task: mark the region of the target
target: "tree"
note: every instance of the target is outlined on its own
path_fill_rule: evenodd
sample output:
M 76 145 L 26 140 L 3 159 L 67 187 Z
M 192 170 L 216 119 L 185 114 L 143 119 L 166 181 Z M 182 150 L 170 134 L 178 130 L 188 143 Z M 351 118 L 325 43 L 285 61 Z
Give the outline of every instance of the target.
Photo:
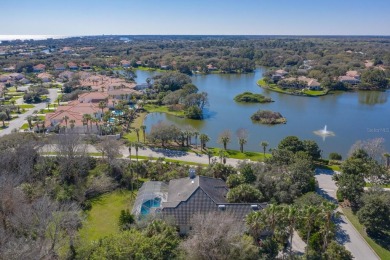
M 1 120 L 3 124 L 3 128 L 5 128 L 5 120 L 7 120 L 7 118 L 8 118 L 6 113 L 4 112 L 0 112 L 0 120 Z
M 64 116 L 63 119 L 65 121 L 65 125 L 67 129 L 69 117 L 68 116 Z
M 134 130 L 136 133 L 137 138 L 137 142 L 141 142 L 139 140 L 139 133 L 140 129 L 139 128 L 135 128 Z
M 107 105 L 106 102 L 102 101 L 101 100 L 98 104 L 98 106 L 101 110 L 102 115 L 104 113 L 104 109 L 105 109 Z
M 226 163 L 226 159 L 227 155 L 225 151 L 224 150 L 220 150 L 218 153 L 219 159 L 220 157 L 220 161 L 221 165 L 223 162 L 224 164 Z
M 315 222 L 317 218 L 319 213 L 319 209 L 317 207 L 311 206 L 305 206 L 302 210 L 302 212 L 301 212 L 305 227 L 307 232 L 306 245 L 307 245 L 306 248 L 305 252 L 307 256 L 308 253 L 309 247 L 309 240 L 311 232 L 313 228 L 314 222 Z
M 248 133 L 246 129 L 242 128 L 238 129 L 236 133 L 240 147 L 240 150 L 242 154 L 244 150 L 243 146 L 244 148 L 244 146 L 247 142 L 248 137 Z
M 362 150 L 358 150 L 353 153 L 351 157 L 344 161 L 341 166 L 341 173 L 334 176 L 339 193 L 343 198 L 348 200 L 351 204 L 353 210 L 356 210 L 359 204 L 361 195 L 363 194 L 364 190 L 365 183 L 364 174 L 366 172 L 365 165 L 365 161 L 368 157 L 367 153 Z
M 269 145 L 268 142 L 264 141 L 263 140 L 260 144 L 263 148 L 263 154 L 265 159 L 265 155 L 266 149 L 268 146 Z
M 310 156 L 314 159 L 319 159 L 321 156 L 321 151 L 317 143 L 311 140 L 305 140 L 302 142 L 303 146 L 303 150 Z
M 260 202 L 264 200 L 264 198 L 260 191 L 258 190 L 253 186 L 249 184 L 241 184 L 236 187 L 229 190 L 226 197 L 229 203 L 249 203 Z
M 145 144 L 146 142 L 146 126 L 145 125 L 141 125 L 140 128 L 142 130 L 143 136 L 143 140 Z
M 351 253 L 347 250 L 346 250 L 344 246 L 343 246 L 338 243 L 339 242 L 333 241 L 331 242 L 330 242 L 328 247 L 325 253 L 326 258 L 330 260 L 351 260 L 354 258 Z
M 106 156 L 109 165 L 112 165 L 113 160 L 119 155 L 120 145 L 120 143 L 116 140 L 112 139 L 108 137 L 106 137 L 97 145 L 96 149 L 102 153 L 102 157 L 105 158 Z
M 278 149 L 291 151 L 291 152 L 295 153 L 299 151 L 304 151 L 304 147 L 303 143 L 298 137 L 294 136 L 288 136 L 282 140 L 278 145 Z
M 258 251 L 254 243 L 253 239 L 243 235 L 243 226 L 238 223 L 234 217 L 225 212 L 212 212 L 214 213 L 203 214 L 199 214 L 192 217 L 191 222 L 192 230 L 187 240 L 181 243 L 181 247 L 185 254 L 185 258 L 191 260 L 200 259 L 198 260 L 217 259 L 258 259 Z
M 335 204 L 327 201 L 323 202 L 320 209 L 321 209 L 320 216 L 323 221 L 323 232 L 322 230 L 324 243 L 323 246 L 323 251 L 327 250 L 329 239 L 329 235 L 331 231 L 331 227 L 332 219 L 336 214 L 335 211 L 337 207 Z
M 33 126 L 32 124 L 32 120 L 33 120 L 32 116 L 28 116 L 27 119 L 27 120 L 29 127 L 30 131 L 31 130 Z
M 342 160 L 342 156 L 339 154 L 335 152 L 333 152 L 329 154 L 329 159 L 332 160 Z
M 185 109 L 185 114 L 187 118 L 192 119 L 202 119 L 203 117 L 203 111 L 197 106 L 190 106 Z
M 205 134 L 200 134 L 201 148 L 201 150 L 206 148 L 207 141 L 208 143 L 210 140 L 209 136 Z
M 223 144 L 224 150 L 227 150 L 227 144 L 230 143 L 231 139 L 231 132 L 228 130 L 223 131 L 219 136 L 219 138 L 218 142 L 222 144 Z
M 212 150 L 208 150 L 207 149 L 206 154 L 208 157 L 209 165 L 211 162 L 211 158 L 212 158 L 214 154 Z
M 195 142 L 196 148 L 197 150 L 198 143 L 197 145 L 198 141 L 198 137 L 200 133 L 198 131 L 194 131 L 193 134 L 195 138 Z
M 119 218 L 119 224 L 120 230 L 129 230 L 131 225 L 135 222 L 135 220 L 134 216 L 130 213 L 128 209 L 126 210 L 121 210 Z
M 362 196 L 362 206 L 357 213 L 358 218 L 361 224 L 363 224 L 366 228 L 368 233 L 373 234 L 379 234 L 384 233 L 390 230 L 390 195 L 386 191 L 378 190 L 373 190 L 366 193 Z
M 143 146 L 143 144 L 139 142 L 133 142 L 132 144 L 132 148 L 133 147 L 135 148 L 136 156 L 137 162 L 138 160 L 138 154 L 139 148 L 142 148 Z

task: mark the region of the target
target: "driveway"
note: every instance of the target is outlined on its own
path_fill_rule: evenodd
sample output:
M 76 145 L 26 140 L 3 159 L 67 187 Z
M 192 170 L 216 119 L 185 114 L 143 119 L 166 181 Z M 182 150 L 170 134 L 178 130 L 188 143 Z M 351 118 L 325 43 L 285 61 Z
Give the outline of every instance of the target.
M 9 122 L 9 126 L 5 129 L 1 131 L 0 132 L 0 136 L 6 135 L 11 133 L 13 129 L 19 130 L 22 125 L 26 122 L 27 117 L 32 115 L 35 110 L 38 110 L 46 108 L 46 102 L 41 102 L 43 103 L 36 104 L 34 108 L 24 113 L 19 115 L 19 117 Z M 53 102 L 57 99 L 58 95 L 57 89 L 49 89 L 49 93 L 48 97 L 50 102 Z
M 368 260 L 380 259 L 366 242 L 363 238 L 343 214 L 338 222 L 338 229 L 336 235 L 336 240 L 340 243 L 344 245 L 352 254 L 356 260 Z M 319 187 L 317 191 L 318 193 L 327 199 L 332 201 L 337 202 L 336 195 L 337 187 L 335 183 L 332 179 L 334 172 L 328 170 L 324 170 L 316 169 L 316 178 L 318 182 Z M 337 210 L 341 212 L 341 208 Z

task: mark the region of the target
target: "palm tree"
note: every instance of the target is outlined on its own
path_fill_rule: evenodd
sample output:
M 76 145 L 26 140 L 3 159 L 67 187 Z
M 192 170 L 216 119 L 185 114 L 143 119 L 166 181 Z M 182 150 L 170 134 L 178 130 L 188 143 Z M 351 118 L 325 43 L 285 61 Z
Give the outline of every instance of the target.
M 224 150 L 220 150 L 218 154 L 220 159 L 220 163 L 226 163 L 226 158 L 227 156 L 225 151 Z
M 145 143 L 146 137 L 146 126 L 145 125 L 141 125 L 140 128 L 142 130 L 144 143 Z
M 263 141 L 259 144 L 263 147 L 263 151 L 264 157 L 265 159 L 265 155 L 266 149 L 268 146 L 269 145 L 268 142 L 264 141 Z
M 101 100 L 98 104 L 98 106 L 101 110 L 103 115 L 104 111 L 103 113 L 104 108 L 106 108 L 107 104 L 106 106 L 106 102 L 102 101 Z
M 75 120 L 71 119 L 73 120 L 68 121 L 70 122 L 70 128 L 73 130 L 75 126 Z
M 309 247 L 309 240 L 310 236 L 313 226 L 314 223 L 317 218 L 319 213 L 319 209 L 313 206 L 307 206 L 307 205 L 303 208 L 302 212 L 302 216 L 304 220 L 307 231 L 306 245 L 305 254 L 307 255 Z
M 207 149 L 206 154 L 208 157 L 209 164 L 211 164 L 211 159 L 213 156 L 214 155 L 212 150 L 208 150 Z
M 230 141 L 231 137 L 231 134 L 229 130 L 226 130 L 220 134 L 219 139 L 219 143 L 222 143 L 225 151 L 226 149 L 227 151 L 227 145 Z
M 209 136 L 205 134 L 201 134 L 200 136 L 201 146 L 201 150 L 206 148 L 207 141 L 208 143 L 210 140 Z
M 334 203 L 326 201 L 325 200 L 322 204 L 320 215 L 324 220 L 324 225 L 323 229 L 324 239 L 323 251 L 325 252 L 326 248 L 327 250 L 328 242 L 328 236 L 330 232 L 330 227 L 333 216 L 336 214 L 335 211 L 337 207 Z
M 134 142 L 133 145 L 134 149 L 135 147 L 137 162 L 138 160 L 138 152 L 139 148 L 142 148 L 143 146 L 143 144 L 139 142 Z
M 196 150 L 197 148 L 197 143 L 198 137 L 200 133 L 198 131 L 194 131 L 193 134 L 194 138 L 195 136 L 195 140 Z
M 133 146 L 132 142 L 128 142 L 128 145 L 129 157 L 131 163 L 131 158 L 132 144 Z
M 87 127 L 87 132 L 89 132 L 89 128 L 88 124 L 91 119 L 92 119 L 91 115 L 87 114 L 83 114 L 83 124 L 84 122 Z
M 266 216 L 263 211 L 254 211 L 247 215 L 247 216 L 245 220 L 246 221 L 246 225 L 248 226 L 250 231 L 252 234 L 252 236 L 256 239 L 256 243 L 262 232 L 266 230 L 267 226 Z
M 30 131 L 31 130 L 33 126 L 32 124 L 32 120 L 33 120 L 32 116 L 28 116 L 27 119 L 27 120 L 29 127 Z
M 7 118 L 7 114 L 4 112 L 0 112 L 0 120 L 1 120 L 3 124 L 3 128 L 5 128 L 5 121 Z
M 386 153 L 382 155 L 385 157 L 386 161 L 386 167 L 389 168 L 390 164 L 390 159 L 389 161 L 390 155 L 389 153 Z
M 66 129 L 67 127 L 69 117 L 65 115 L 63 118 L 63 120 L 65 121 Z
M 246 143 L 247 143 L 247 139 L 242 137 L 239 137 L 239 141 L 240 149 L 241 153 L 243 153 L 243 148 Z
M 298 212 L 297 208 L 293 205 L 290 205 L 286 207 L 285 210 L 287 214 L 286 220 L 288 221 L 288 227 L 290 238 L 290 248 L 289 252 L 290 254 L 290 258 L 292 255 L 292 243 L 294 232 L 295 227 L 298 219 Z
M 135 128 L 134 131 L 136 132 L 137 138 L 137 142 L 141 142 L 139 140 L 139 133 L 140 129 L 139 128 Z

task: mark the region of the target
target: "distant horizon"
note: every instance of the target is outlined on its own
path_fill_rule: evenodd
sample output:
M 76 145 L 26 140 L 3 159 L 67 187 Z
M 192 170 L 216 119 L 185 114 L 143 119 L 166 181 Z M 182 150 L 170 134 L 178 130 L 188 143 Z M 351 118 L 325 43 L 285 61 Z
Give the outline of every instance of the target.
M 0 35 L 0 41 L 28 40 L 46 40 L 50 38 L 56 39 L 60 39 L 78 37 L 93 37 L 116 36 L 255 36 L 286 37 L 390 37 L 390 35 L 378 35 L 372 34 L 360 35 L 336 34 L 332 35 L 318 34 L 305 34 L 307 35 L 301 34 L 302 35 L 296 34 L 93 34 L 87 35 L 89 34 L 81 35 L 60 35 L 38 34 L 30 34 L 26 35 L 20 34 L 16 34 L 14 35 Z

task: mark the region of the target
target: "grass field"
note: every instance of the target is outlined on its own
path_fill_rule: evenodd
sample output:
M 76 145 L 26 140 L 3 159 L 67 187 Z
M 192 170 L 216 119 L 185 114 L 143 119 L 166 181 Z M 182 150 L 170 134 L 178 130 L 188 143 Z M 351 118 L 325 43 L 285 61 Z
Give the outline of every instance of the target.
M 131 131 L 131 132 L 124 135 L 123 138 L 129 141 L 137 141 L 137 137 L 136 133 L 133 129 L 141 127 L 145 118 L 147 114 L 148 113 L 140 113 L 138 117 L 136 118 L 135 119 L 131 125 L 132 130 Z M 139 131 L 140 140 L 142 143 L 144 139 L 142 130 Z
M 244 151 L 244 153 L 239 152 L 241 151 L 235 150 L 229 150 L 229 148 L 226 152 L 228 158 L 241 159 L 243 160 L 246 159 L 253 161 L 264 161 L 264 159 L 267 158 L 271 157 L 271 154 L 265 154 L 265 157 L 263 153 L 259 152 Z M 215 157 L 218 157 L 219 151 L 223 149 L 220 148 L 207 148 L 212 151 Z
M 150 104 L 148 104 L 144 106 L 145 111 L 146 110 L 150 113 L 156 112 L 165 113 L 176 116 L 180 117 L 184 117 L 185 116 L 184 111 L 172 111 L 166 106 L 161 106 Z
M 22 104 L 18 106 L 21 108 L 30 109 L 36 107 L 34 105 L 30 104 Z
M 368 236 L 363 225 L 360 224 L 357 217 L 353 214 L 351 210 L 346 208 L 342 208 L 343 213 L 358 231 L 366 241 L 378 255 L 381 259 L 390 259 L 390 251 L 387 249 L 376 243 L 372 238 L 368 237 Z M 388 248 L 390 247 L 389 245 Z
M 114 233 L 119 232 L 118 226 L 118 222 L 121 210 L 127 209 L 131 210 L 136 196 L 136 192 L 132 192 L 127 190 L 120 190 L 105 194 L 91 200 L 92 204 L 92 208 L 87 214 L 86 220 L 84 221 L 83 226 L 79 232 L 80 236 L 87 241 L 94 241 Z

